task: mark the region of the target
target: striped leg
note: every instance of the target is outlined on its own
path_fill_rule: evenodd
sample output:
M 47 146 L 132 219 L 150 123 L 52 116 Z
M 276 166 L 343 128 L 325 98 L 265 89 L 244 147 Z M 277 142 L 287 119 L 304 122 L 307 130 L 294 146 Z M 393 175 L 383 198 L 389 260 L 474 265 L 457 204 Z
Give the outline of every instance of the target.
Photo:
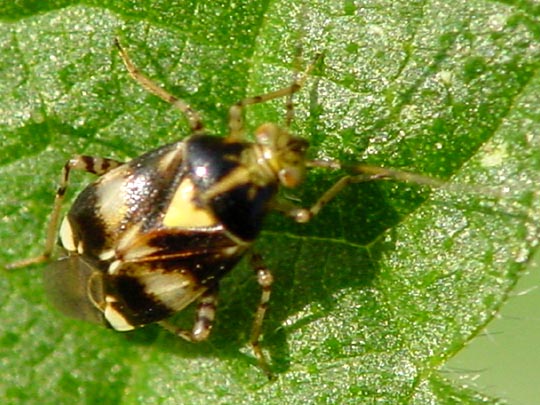
M 250 339 L 250 343 L 259 365 L 268 377 L 270 379 L 272 379 L 272 375 L 268 365 L 268 363 L 260 346 L 260 338 L 264 319 L 270 298 L 273 281 L 273 277 L 271 272 L 264 264 L 261 256 L 257 254 L 252 254 L 251 259 L 251 264 L 257 275 L 257 280 L 262 290 L 260 299 L 254 319 Z
M 71 170 L 80 170 L 100 176 L 124 163 L 106 158 L 94 157 L 82 155 L 77 155 L 67 161 L 63 168 L 59 187 L 56 192 L 53 208 L 47 230 L 47 235 L 44 250 L 41 255 L 31 258 L 20 260 L 6 265 L 6 269 L 13 269 L 27 266 L 29 265 L 43 262 L 49 259 L 53 250 L 56 241 L 58 224 L 62 205 L 69 181 L 69 177 Z
M 175 326 L 166 321 L 160 321 L 159 324 L 170 332 L 190 342 L 198 342 L 206 340 L 210 334 L 215 317 L 215 309 L 216 311 L 218 293 L 217 288 L 213 288 L 204 292 L 199 301 L 196 311 L 196 318 L 192 330 L 186 330 Z

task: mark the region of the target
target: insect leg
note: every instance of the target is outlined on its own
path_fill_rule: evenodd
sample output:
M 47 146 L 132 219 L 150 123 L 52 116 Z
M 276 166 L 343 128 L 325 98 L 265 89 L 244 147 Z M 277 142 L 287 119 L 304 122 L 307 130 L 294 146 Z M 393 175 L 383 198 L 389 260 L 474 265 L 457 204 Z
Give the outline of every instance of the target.
M 289 125 L 293 115 L 293 110 L 292 95 L 300 90 L 303 86 L 308 76 L 313 69 L 319 56 L 318 55 L 316 60 L 308 66 L 300 78 L 295 78 L 290 86 L 271 92 L 260 95 L 249 97 L 239 101 L 230 107 L 229 112 L 229 133 L 228 138 L 234 141 L 239 140 L 243 140 L 244 136 L 244 126 L 243 111 L 246 106 L 262 103 L 278 98 L 288 96 L 286 104 L 287 109 L 286 124 Z
M 378 180 L 394 180 L 428 186 L 436 188 L 447 184 L 446 182 L 427 176 L 404 171 L 362 164 L 348 167 L 343 167 L 338 161 L 310 161 L 307 166 L 314 167 L 322 167 L 330 169 L 342 169 L 347 171 L 352 174 L 344 176 L 340 179 L 331 187 L 309 208 L 292 207 L 284 204 L 276 206 L 276 209 L 283 212 L 288 216 L 292 217 L 296 222 L 302 223 L 306 223 L 319 213 L 322 208 L 328 203 L 342 190 L 350 184 Z
M 166 321 L 160 321 L 159 324 L 170 332 L 190 342 L 199 342 L 207 339 L 211 331 L 215 317 L 215 312 L 217 304 L 217 300 L 218 294 L 217 287 L 205 291 L 199 300 L 198 306 L 196 310 L 196 318 L 192 330 L 186 330 L 172 325 Z
M 285 102 L 286 115 L 285 116 L 285 127 L 289 128 L 294 118 L 294 105 L 293 98 L 294 92 L 290 92 L 287 96 Z M 293 83 L 298 83 L 298 73 L 300 69 L 302 61 L 302 47 L 298 44 L 295 50 L 295 56 L 293 61 L 294 65 L 294 70 Z M 310 72 L 319 56 L 317 58 L 308 68 Z M 300 89 L 303 85 L 303 81 L 300 85 Z
M 251 254 L 251 264 L 257 275 L 257 280 L 262 290 L 260 299 L 254 319 L 250 339 L 250 344 L 261 368 L 270 379 L 272 375 L 269 369 L 268 363 L 260 346 L 260 338 L 263 322 L 267 309 L 270 298 L 273 281 L 273 277 L 271 272 L 264 264 L 261 256 L 257 254 Z
M 192 132 L 202 132 L 204 126 L 198 113 L 192 109 L 190 105 L 181 99 L 178 98 L 168 92 L 142 73 L 134 64 L 126 51 L 120 43 L 118 38 L 115 38 L 114 43 L 118 50 L 124 64 L 130 76 L 146 90 L 161 98 L 163 100 L 169 103 L 174 107 L 181 111 L 186 117 Z
M 69 181 L 69 177 L 71 170 L 79 170 L 95 174 L 100 176 L 113 169 L 123 164 L 123 163 L 112 159 L 78 155 L 67 161 L 62 170 L 60 182 L 56 192 L 53 208 L 47 229 L 45 246 L 42 254 L 36 257 L 20 260 L 6 265 L 6 269 L 11 269 L 23 267 L 33 264 L 40 263 L 49 259 L 53 250 L 56 240 L 58 223 L 60 218 L 60 214 L 63 200 L 66 192 Z

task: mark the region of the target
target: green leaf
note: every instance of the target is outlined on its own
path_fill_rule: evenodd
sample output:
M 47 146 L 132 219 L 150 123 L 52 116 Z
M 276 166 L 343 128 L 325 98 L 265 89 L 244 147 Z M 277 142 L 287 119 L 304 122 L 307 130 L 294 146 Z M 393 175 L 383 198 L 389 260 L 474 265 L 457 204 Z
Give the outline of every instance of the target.
M 142 89 L 127 76 L 111 42 L 119 34 L 139 68 L 203 114 L 208 130 L 226 135 L 228 106 L 241 98 L 286 86 L 293 79 L 295 49 L 301 44 L 306 65 L 320 52 L 323 56 L 298 98 L 293 130 L 310 140 L 313 158 L 363 161 L 448 179 L 452 187 L 438 191 L 392 182 L 352 185 L 306 226 L 272 214 L 257 245 L 276 278 L 269 316 L 265 324 L 263 346 L 268 352 L 278 381 L 269 384 L 254 362 L 247 344 L 252 314 L 259 298 L 258 286 L 245 263 L 223 281 L 217 325 L 209 341 L 195 346 L 152 326 L 123 334 L 64 318 L 45 301 L 39 267 L 6 273 L 0 279 L 0 353 L 2 373 L 0 392 L 3 403 L 435 403 L 481 403 L 497 401 L 448 382 L 439 371 L 447 359 L 454 355 L 493 318 L 519 277 L 526 270 L 537 245 L 540 208 L 536 192 L 540 169 L 540 45 L 540 11 L 530 2 L 413 1 L 336 2 L 209 2 L 204 5 L 193 1 L 105 2 L 15 2 L 0 7 L 0 109 L 1 264 L 38 254 L 44 242 L 45 229 L 61 167 L 70 156 L 79 153 L 125 159 L 188 135 L 186 121 L 177 111 Z M 340 176 L 315 169 L 301 190 L 287 193 L 308 206 Z M 246 114 L 250 130 L 267 121 L 284 122 L 283 100 L 252 107 Z M 75 174 L 70 197 L 91 180 L 89 176 Z M 190 324 L 191 310 L 174 317 L 179 324 Z M 501 197 L 486 193 L 474 185 L 501 190 Z

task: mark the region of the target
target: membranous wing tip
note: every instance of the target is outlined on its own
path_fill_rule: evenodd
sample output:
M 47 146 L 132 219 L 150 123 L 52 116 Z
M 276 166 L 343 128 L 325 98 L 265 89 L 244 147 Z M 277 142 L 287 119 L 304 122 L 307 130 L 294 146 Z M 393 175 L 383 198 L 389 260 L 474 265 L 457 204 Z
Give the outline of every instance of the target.
M 106 324 L 103 314 L 96 305 L 103 301 L 104 291 L 100 272 L 79 256 L 74 255 L 64 257 L 49 264 L 44 273 L 44 283 L 46 292 L 54 306 L 63 313 L 69 317 L 99 324 Z

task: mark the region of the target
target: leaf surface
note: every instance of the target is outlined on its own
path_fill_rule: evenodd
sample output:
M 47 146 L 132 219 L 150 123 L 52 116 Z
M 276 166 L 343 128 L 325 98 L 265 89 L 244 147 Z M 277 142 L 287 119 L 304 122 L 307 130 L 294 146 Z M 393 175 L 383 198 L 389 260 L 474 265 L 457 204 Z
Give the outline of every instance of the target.
M 276 278 L 270 313 L 265 325 L 263 346 L 269 353 L 278 381 L 269 384 L 254 362 L 246 342 L 260 290 L 245 263 L 223 281 L 217 324 L 210 341 L 194 346 L 151 326 L 126 335 L 64 318 L 45 301 L 39 267 L 4 274 L 0 279 L 0 353 L 1 363 L 0 395 L 6 403 L 359 403 L 490 403 L 498 401 L 448 382 L 439 371 L 443 364 L 483 329 L 504 302 L 538 245 L 539 202 L 538 197 L 540 126 L 540 24 L 538 7 L 526 2 L 443 1 L 307 2 L 303 4 L 275 1 L 200 4 L 190 1 L 122 2 L 28 2 L 0 6 L 0 159 L 2 264 L 39 253 L 60 169 L 69 156 L 79 153 L 125 159 L 188 135 L 186 121 L 177 111 L 140 88 L 127 75 L 111 42 L 119 34 L 138 67 L 203 114 L 208 131 L 226 136 L 228 106 L 248 95 L 260 94 L 289 84 L 295 72 L 295 50 L 301 43 L 303 66 L 323 54 L 298 97 L 292 129 L 312 142 L 311 157 L 396 167 L 448 180 L 451 186 L 438 190 L 388 181 L 352 185 L 308 225 L 299 225 L 273 213 L 257 245 Z M 341 175 L 314 169 L 302 188 L 286 194 L 308 206 Z M 250 131 L 264 122 L 284 122 L 284 101 L 279 100 L 250 108 L 246 115 Z M 91 178 L 76 173 L 69 196 L 73 197 Z M 190 324 L 193 313 L 186 311 L 173 319 L 180 324 Z M 478 186 L 504 191 L 502 196 L 491 196 Z

